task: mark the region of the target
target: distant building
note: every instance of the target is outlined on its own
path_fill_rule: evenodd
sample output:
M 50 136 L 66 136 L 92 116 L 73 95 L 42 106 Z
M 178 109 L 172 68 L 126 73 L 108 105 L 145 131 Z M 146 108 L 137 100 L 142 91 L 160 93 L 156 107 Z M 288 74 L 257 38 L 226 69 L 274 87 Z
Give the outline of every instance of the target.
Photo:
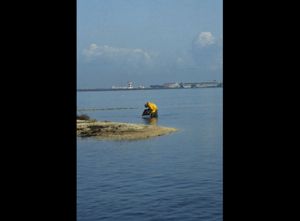
M 128 82 L 128 86 L 127 87 L 128 89 L 132 89 L 133 87 L 133 82 Z
M 169 88 L 180 88 L 180 84 L 178 83 L 166 83 L 162 85 L 164 86 L 162 87 Z
M 193 87 L 193 83 L 180 83 L 180 87 L 183 88 L 192 88 Z

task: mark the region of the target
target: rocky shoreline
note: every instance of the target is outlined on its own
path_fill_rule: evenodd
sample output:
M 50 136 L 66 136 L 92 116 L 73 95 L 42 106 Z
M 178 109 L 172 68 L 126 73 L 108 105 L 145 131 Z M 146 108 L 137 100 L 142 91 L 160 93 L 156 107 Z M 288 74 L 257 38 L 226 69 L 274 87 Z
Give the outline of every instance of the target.
M 128 123 L 115 122 L 105 121 L 81 120 L 77 120 L 77 136 L 82 137 L 93 137 L 98 139 L 113 140 L 134 140 L 145 139 L 153 137 L 165 135 L 177 131 L 177 129 L 175 128 L 164 127 L 153 125 L 136 124 Z

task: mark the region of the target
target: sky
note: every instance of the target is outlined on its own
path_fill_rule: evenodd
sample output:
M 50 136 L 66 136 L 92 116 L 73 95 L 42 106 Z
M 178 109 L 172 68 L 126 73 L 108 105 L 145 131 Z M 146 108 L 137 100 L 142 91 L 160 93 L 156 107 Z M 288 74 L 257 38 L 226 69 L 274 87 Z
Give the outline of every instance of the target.
M 124 86 L 131 80 L 135 86 L 142 85 L 146 86 L 174 82 L 198 82 L 210 80 L 222 81 L 223 67 L 223 0 L 217 0 L 90 0 L 77 0 L 77 88 L 109 88 L 113 86 Z

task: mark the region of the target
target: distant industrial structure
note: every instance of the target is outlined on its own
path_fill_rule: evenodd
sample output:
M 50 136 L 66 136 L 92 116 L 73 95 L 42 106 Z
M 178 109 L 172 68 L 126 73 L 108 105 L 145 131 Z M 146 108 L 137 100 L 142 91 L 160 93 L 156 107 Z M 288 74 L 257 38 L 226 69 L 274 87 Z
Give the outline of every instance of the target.
M 166 83 L 162 85 L 150 85 L 150 88 L 161 89 L 166 88 L 170 89 L 177 88 L 200 88 L 217 87 L 222 87 L 222 83 L 218 82 L 215 80 L 212 81 L 200 82 L 185 83 L 181 82 L 182 83 L 173 82 L 175 83 Z

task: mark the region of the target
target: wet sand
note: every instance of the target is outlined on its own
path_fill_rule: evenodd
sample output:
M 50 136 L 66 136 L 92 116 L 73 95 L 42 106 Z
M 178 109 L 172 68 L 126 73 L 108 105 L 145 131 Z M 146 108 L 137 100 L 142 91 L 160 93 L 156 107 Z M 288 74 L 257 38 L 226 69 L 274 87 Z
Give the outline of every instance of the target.
M 153 137 L 165 135 L 177 131 L 177 128 L 172 128 L 153 125 L 136 124 L 128 123 L 115 122 L 105 121 L 78 120 L 77 121 L 77 136 L 84 137 L 93 137 L 98 139 L 111 140 L 134 140 L 145 139 Z

